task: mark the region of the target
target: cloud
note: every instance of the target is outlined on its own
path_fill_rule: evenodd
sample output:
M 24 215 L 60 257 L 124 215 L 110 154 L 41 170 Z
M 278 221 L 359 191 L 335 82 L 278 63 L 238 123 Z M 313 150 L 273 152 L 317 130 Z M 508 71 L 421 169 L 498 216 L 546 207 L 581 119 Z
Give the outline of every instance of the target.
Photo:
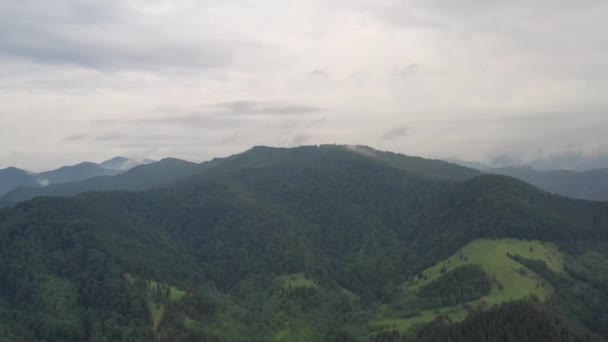
M 297 134 L 292 138 L 291 145 L 294 146 L 300 146 L 307 142 L 311 140 L 312 137 L 310 135 L 306 134 Z
M 72 135 L 69 135 L 63 138 L 63 141 L 70 142 L 75 142 L 84 140 L 86 137 L 86 135 L 82 134 L 76 134 Z
M 220 111 L 236 115 L 304 115 L 321 112 L 323 110 L 319 107 L 286 103 L 278 102 L 252 101 L 233 101 L 227 102 L 218 103 L 212 106 L 219 108 Z
M 387 141 L 388 141 L 404 137 L 407 135 L 408 131 L 407 127 L 403 126 L 398 126 L 390 129 L 384 132 L 381 138 L 382 140 Z
M 126 135 L 119 133 L 109 133 L 111 134 L 107 134 L 95 137 L 95 141 L 106 142 L 120 140 L 126 138 Z
M 328 72 L 323 69 L 317 69 L 319 68 L 312 70 L 310 73 L 311 76 L 317 77 L 321 77 L 328 76 Z
M 63 0 L 51 2 L 41 2 L 30 0 L 16 2 L 0 2 L 0 11 L 3 15 L 3 19 L 0 23 L 0 57 L 7 59 L 21 59 L 43 64 L 65 64 L 108 71 L 147 70 L 158 68 L 215 68 L 224 66 L 230 63 L 232 51 L 229 45 L 210 35 L 190 35 L 175 31 L 179 23 L 166 22 L 164 26 L 158 21 L 152 25 L 154 18 L 132 6 L 126 1 L 111 0 L 107 1 L 90 1 Z
M 526 160 L 563 153 L 595 154 L 608 151 L 607 131 L 608 47 L 601 32 L 607 31 L 608 2 L 597 0 L 482 1 L 398 0 L 295 0 L 290 2 L 237 0 L 60 0 L 50 1 L 22 0 L 0 2 L 0 143 L 8 148 L 0 151 L 0 166 L 18 165 L 30 169 L 51 168 L 84 160 L 103 160 L 118 155 L 159 158 L 170 156 L 199 160 L 240 152 L 254 145 L 287 146 L 324 143 L 359 144 L 404 153 L 435 157 L 487 160 L 505 156 L 509 160 Z

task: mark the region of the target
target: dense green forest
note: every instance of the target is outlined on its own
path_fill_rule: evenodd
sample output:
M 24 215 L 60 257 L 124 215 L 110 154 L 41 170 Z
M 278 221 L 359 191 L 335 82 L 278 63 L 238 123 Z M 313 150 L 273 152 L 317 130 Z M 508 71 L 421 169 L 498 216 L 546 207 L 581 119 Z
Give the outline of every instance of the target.
M 569 341 L 607 338 L 608 204 L 574 200 L 550 195 L 510 177 L 487 175 L 443 162 L 376 151 L 369 148 L 327 145 L 284 149 L 258 147 L 241 154 L 193 166 L 169 186 L 141 192 L 90 192 L 63 198 L 37 198 L 0 210 L 0 339 L 15 341 L 385 341 L 416 338 L 423 340 L 471 334 L 492 334 L 488 340 L 507 340 L 493 326 L 513 327 L 512 337 L 521 340 L 558 335 Z M 423 271 L 450 257 L 469 242 L 482 238 L 535 240 L 555 244 L 564 255 L 564 271 L 557 273 L 533 259 L 512 255 L 525 271 L 534 273 L 550 286 L 551 297 L 542 303 L 505 301 L 492 306 L 466 305 L 498 287 L 487 270 L 471 265 L 450 270 L 404 299 L 403 285 L 424 276 Z M 400 330 L 383 322 L 417 316 L 427 309 L 437 313 L 431 329 L 419 324 Z M 469 318 L 452 319 L 441 316 L 442 307 L 461 305 Z M 514 317 L 528 316 L 537 328 L 520 327 Z M 138 190 L 154 188 L 145 184 L 145 178 L 137 177 Z M 117 177 L 128 183 L 129 172 Z

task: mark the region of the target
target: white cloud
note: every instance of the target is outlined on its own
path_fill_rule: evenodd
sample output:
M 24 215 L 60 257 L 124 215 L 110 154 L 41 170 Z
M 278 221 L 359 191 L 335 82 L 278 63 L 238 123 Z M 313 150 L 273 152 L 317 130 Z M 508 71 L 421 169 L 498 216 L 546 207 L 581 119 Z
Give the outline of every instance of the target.
M 496 1 L 348 0 L 327 1 L 167 0 L 59 0 L 51 2 L 26 0 L 0 2 L 0 140 L 6 148 L 0 151 L 0 166 L 17 165 L 36 170 L 82 160 L 102 160 L 117 155 L 158 158 L 169 155 L 198 161 L 235 152 L 260 144 L 289 146 L 302 143 L 342 143 L 365 144 L 406 153 L 477 159 L 506 155 L 522 158 L 574 150 L 602 152 L 607 146 L 602 133 L 608 126 L 605 95 L 608 90 L 608 46 L 604 37 L 608 4 L 602 1 Z M 226 108 L 248 115 L 228 115 Z

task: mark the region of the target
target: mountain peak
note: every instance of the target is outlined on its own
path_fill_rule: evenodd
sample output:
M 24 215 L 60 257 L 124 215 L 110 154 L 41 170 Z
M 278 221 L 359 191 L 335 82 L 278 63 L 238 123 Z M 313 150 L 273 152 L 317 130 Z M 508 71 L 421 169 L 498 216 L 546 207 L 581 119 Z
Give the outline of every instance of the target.
M 101 167 L 112 170 L 121 171 L 127 171 L 137 166 L 144 164 L 149 164 L 155 161 L 148 159 L 142 161 L 138 161 L 124 157 L 119 156 L 105 161 L 99 164 Z

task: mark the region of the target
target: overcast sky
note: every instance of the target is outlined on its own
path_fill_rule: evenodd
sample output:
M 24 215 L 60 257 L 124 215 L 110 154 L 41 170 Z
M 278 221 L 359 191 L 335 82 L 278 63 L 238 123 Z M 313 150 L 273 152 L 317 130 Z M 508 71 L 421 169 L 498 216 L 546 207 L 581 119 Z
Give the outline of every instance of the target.
M 0 1 L 0 167 L 15 165 L 35 171 L 84 160 L 99 161 L 116 155 L 156 158 L 170 156 L 198 161 L 239 152 L 256 145 L 287 146 L 324 143 L 361 144 L 408 154 L 487 161 L 507 157 L 522 161 L 565 152 L 598 153 L 608 151 L 608 0 L 457 0 L 40 0 Z

